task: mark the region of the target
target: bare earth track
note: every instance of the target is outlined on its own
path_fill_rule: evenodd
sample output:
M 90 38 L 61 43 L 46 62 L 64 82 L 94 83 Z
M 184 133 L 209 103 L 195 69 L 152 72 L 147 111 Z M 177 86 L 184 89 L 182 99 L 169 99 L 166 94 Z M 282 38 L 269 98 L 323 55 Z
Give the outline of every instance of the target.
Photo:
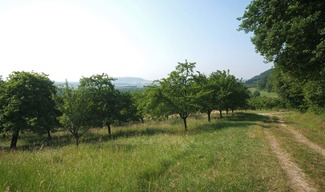
M 314 143 L 298 132 L 292 129 L 288 128 L 288 126 L 281 120 L 279 120 L 280 125 L 285 129 L 292 134 L 295 139 L 301 143 L 306 145 L 307 146 L 311 149 L 325 157 L 325 149 L 322 148 Z
M 290 185 L 294 191 L 301 192 L 308 191 L 312 192 L 313 191 L 318 191 L 312 187 L 311 183 L 307 177 L 304 173 L 298 166 L 297 164 L 292 161 L 290 155 L 285 152 L 285 151 L 281 149 L 278 143 L 275 138 L 270 132 L 266 130 L 265 132 L 270 145 L 273 152 L 276 156 L 277 157 L 282 168 L 286 173 L 290 182 Z
M 299 192 L 302 191 L 318 191 L 312 186 L 315 186 L 307 176 L 292 159 L 290 155 L 280 147 L 279 143 L 269 130 L 263 129 L 269 142 L 271 148 L 273 152 L 279 160 L 280 165 L 287 175 L 292 189 Z M 287 131 L 292 134 L 293 138 L 294 138 L 299 142 L 307 146 L 311 149 L 325 157 L 325 149 L 322 148 L 314 143 L 298 132 L 294 130 L 289 127 L 282 121 L 280 116 L 275 116 L 280 120 L 276 120 L 281 126 L 283 128 Z M 273 116 L 275 115 L 270 113 L 268 114 L 261 114 L 264 115 Z

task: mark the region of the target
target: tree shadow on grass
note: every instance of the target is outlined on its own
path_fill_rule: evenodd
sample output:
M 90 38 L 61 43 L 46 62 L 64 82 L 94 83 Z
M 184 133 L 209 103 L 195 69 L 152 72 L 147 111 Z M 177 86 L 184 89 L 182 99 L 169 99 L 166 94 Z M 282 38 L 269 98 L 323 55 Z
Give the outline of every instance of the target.
M 272 121 L 270 117 L 253 113 L 236 113 L 236 114 L 224 117 L 223 119 L 219 119 L 215 121 L 204 123 L 206 124 L 199 125 L 196 129 L 192 130 L 193 134 L 197 134 L 201 132 L 211 132 L 227 128 L 246 128 L 254 125 L 258 125 L 263 127 L 264 128 L 268 128 L 267 124 L 264 123 L 268 123 Z
M 144 136 L 151 136 L 163 134 L 168 135 L 173 135 L 180 134 L 180 132 L 182 131 L 166 129 L 158 126 L 156 127 L 150 127 L 137 129 L 133 128 L 132 129 L 124 128 L 118 130 L 113 132 L 111 136 L 107 134 L 103 135 L 104 134 L 95 133 L 91 132 L 86 134 L 81 140 L 82 143 L 92 143 L 105 142 L 113 140 L 117 140 L 123 138 L 128 138 Z
M 274 122 L 275 120 L 269 116 L 265 116 L 253 113 L 236 113 L 233 115 L 226 116 L 222 119 L 218 119 L 208 122 L 203 118 L 202 121 L 206 121 L 192 128 L 189 124 L 189 131 L 185 132 L 183 128 L 181 123 L 179 123 L 179 129 L 171 128 L 167 128 L 158 124 L 156 126 L 140 128 L 120 128 L 116 131 L 110 136 L 107 134 L 102 134 L 105 132 L 91 131 L 88 132 L 80 138 L 80 143 L 87 144 L 93 144 L 115 140 L 122 138 L 127 138 L 143 136 L 153 136 L 162 134 L 169 135 L 192 135 L 199 134 L 203 132 L 211 132 L 223 129 L 230 128 L 245 128 L 254 125 L 258 125 L 264 128 L 268 128 L 266 123 Z M 33 151 L 42 149 L 43 147 L 56 148 L 75 144 L 74 138 L 67 132 L 65 133 L 61 132 L 52 134 L 52 140 L 49 140 L 46 135 L 37 136 L 36 134 L 22 134 L 18 140 L 24 140 L 24 144 L 16 148 L 19 150 L 24 150 Z M 174 125 L 176 123 L 170 122 L 170 125 Z
M 232 116 L 228 116 L 228 118 L 227 119 L 231 121 L 240 121 L 257 122 L 266 122 L 270 120 L 270 117 L 268 116 L 266 116 L 254 113 L 247 113 L 239 112 Z

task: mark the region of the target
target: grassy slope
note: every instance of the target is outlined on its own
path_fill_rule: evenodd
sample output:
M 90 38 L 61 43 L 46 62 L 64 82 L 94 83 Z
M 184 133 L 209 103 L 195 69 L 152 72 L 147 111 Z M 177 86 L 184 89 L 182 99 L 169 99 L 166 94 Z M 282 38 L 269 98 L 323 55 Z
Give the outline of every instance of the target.
M 185 135 L 180 121 L 171 120 L 165 123 L 138 125 L 114 130 L 114 139 L 105 138 L 106 130 L 93 130 L 78 148 L 71 144 L 61 147 L 46 147 L 41 150 L 6 152 L 0 152 L 0 190 L 23 191 L 170 191 L 174 190 L 179 191 L 290 191 L 286 178 L 269 146 L 265 137 L 263 129 L 274 126 L 267 118 L 259 115 L 246 113 L 220 120 L 215 118 L 210 124 L 204 119 L 189 119 L 189 132 Z M 59 132 L 53 140 L 58 140 Z

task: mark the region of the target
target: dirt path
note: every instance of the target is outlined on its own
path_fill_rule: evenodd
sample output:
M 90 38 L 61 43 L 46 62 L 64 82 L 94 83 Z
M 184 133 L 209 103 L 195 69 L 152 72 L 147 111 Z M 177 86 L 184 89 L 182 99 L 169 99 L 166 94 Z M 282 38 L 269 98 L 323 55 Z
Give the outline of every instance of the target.
M 308 139 L 300 133 L 299 132 L 289 128 L 288 127 L 281 119 L 281 117 L 277 116 L 280 120 L 278 121 L 280 124 L 284 129 L 292 134 L 296 140 L 303 144 L 304 144 L 310 148 L 311 149 L 325 157 L 325 149 L 317 145 Z
M 304 173 L 298 166 L 297 164 L 292 161 L 290 155 L 283 150 L 282 150 L 274 136 L 271 134 L 269 130 L 264 129 L 272 150 L 274 154 L 275 154 L 279 161 L 280 165 L 287 175 L 290 183 L 291 188 L 295 191 L 300 192 L 306 192 L 304 191 L 312 192 L 317 191 L 316 189 L 311 186 L 313 186 L 306 175 Z

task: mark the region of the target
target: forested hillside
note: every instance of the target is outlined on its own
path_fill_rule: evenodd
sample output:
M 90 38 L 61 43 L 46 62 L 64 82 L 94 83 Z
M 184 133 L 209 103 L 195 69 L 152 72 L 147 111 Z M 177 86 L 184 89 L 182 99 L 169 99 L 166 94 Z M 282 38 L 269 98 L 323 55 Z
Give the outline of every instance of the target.
M 272 74 L 273 69 L 272 68 L 270 69 L 265 71 L 260 74 L 253 77 L 245 81 L 245 85 L 248 87 L 257 87 L 259 82 L 262 81 L 264 81 L 270 78 Z

